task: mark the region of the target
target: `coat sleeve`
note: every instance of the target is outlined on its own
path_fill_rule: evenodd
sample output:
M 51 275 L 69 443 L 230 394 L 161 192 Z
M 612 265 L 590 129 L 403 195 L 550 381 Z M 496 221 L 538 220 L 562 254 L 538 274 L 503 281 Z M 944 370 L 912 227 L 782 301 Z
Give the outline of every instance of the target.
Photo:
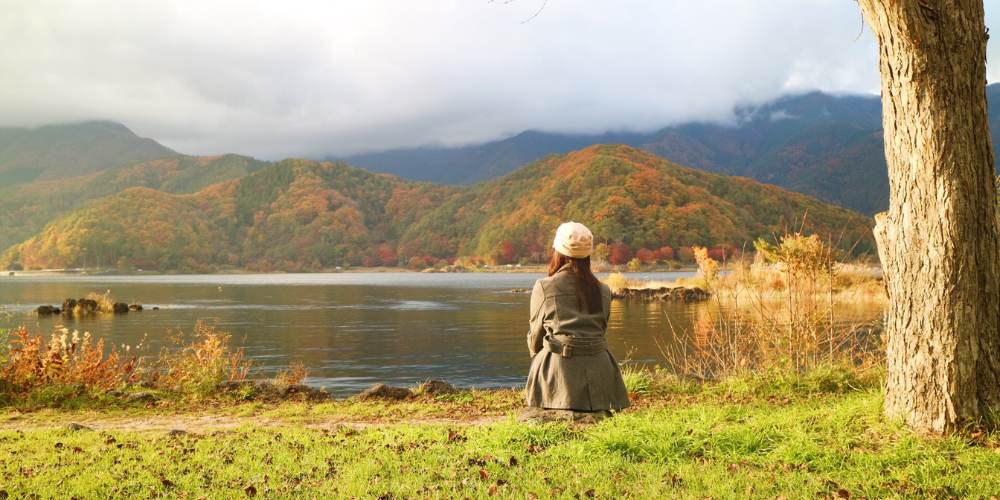
M 604 310 L 605 316 L 605 329 L 606 329 L 610 320 L 611 308 L 612 294 L 609 287 L 605 284 L 601 283 L 602 301 L 602 305 Z
M 533 356 L 542 349 L 542 341 L 545 332 L 543 324 L 544 316 L 542 312 L 545 302 L 545 298 L 544 291 L 540 282 L 536 281 L 532 291 L 529 309 L 530 313 L 529 322 L 529 328 L 527 336 L 527 341 L 529 353 Z

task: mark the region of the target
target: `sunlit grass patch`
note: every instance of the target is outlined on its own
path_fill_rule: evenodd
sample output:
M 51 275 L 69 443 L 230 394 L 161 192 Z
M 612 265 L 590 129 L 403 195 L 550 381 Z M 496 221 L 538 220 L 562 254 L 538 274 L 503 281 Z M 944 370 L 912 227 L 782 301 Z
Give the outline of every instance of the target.
M 621 367 L 621 372 L 627 391 L 631 394 L 644 395 L 651 393 L 653 383 L 651 371 L 632 365 L 627 364 Z
M 0 449 L 18 456 L 18 460 L 0 460 L 0 482 L 10 495 L 30 491 L 42 496 L 181 496 L 192 493 L 214 497 L 246 496 L 250 492 L 267 499 L 306 496 L 357 497 L 583 497 L 805 497 L 826 496 L 987 497 L 1000 493 L 998 483 L 988 480 L 1000 467 L 995 439 L 976 447 L 959 437 L 924 438 L 882 418 L 879 390 L 824 394 L 787 403 L 758 400 L 751 404 L 727 403 L 707 394 L 691 400 L 621 414 L 593 426 L 579 427 L 566 424 L 522 424 L 509 417 L 483 426 L 457 423 L 400 423 L 356 428 L 344 424 L 312 429 L 293 424 L 276 427 L 245 426 L 223 431 L 206 430 L 171 436 L 165 432 L 69 431 L 63 427 L 44 430 L 0 431 Z M 324 404 L 315 406 L 322 412 L 334 409 Z

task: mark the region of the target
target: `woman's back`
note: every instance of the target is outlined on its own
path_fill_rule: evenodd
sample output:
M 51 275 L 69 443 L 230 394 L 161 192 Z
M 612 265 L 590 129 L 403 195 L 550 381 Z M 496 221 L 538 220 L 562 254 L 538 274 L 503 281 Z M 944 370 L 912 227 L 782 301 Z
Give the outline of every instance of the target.
M 622 410 L 630 404 L 618 364 L 608 350 L 605 336 L 610 311 L 611 293 L 607 285 L 599 282 L 591 271 L 589 257 L 593 247 L 593 234 L 581 224 L 571 222 L 559 226 L 554 243 L 548 277 L 538 280 L 532 290 L 527 341 L 532 360 L 526 385 L 526 404 L 535 407 L 584 411 Z
M 610 310 L 611 292 L 607 285 L 600 283 L 600 307 L 591 311 L 587 300 L 580 292 L 579 276 L 569 270 L 565 270 L 538 281 L 546 304 L 541 306 L 553 317 L 549 323 L 551 335 L 564 335 L 578 337 L 601 337 L 605 335 Z

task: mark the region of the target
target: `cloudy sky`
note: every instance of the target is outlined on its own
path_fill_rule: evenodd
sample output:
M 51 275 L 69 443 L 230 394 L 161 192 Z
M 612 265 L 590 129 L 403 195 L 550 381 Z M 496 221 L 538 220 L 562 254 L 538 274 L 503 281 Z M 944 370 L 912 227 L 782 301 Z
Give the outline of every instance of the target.
M 878 88 L 877 53 L 856 3 L 850 0 L 547 0 L 519 0 L 320 0 L 316 1 L 0 0 L 0 67 L 4 68 L 0 94 L 0 126 L 25 126 L 92 119 L 114 119 L 179 151 L 195 154 L 237 152 L 268 159 L 292 156 L 320 156 L 428 144 L 460 144 L 490 140 L 527 129 L 575 132 L 652 129 L 684 120 L 726 120 L 734 104 L 762 102 L 784 93 L 818 89 L 835 92 L 876 93 Z M 992 8 L 987 1 L 987 25 L 1000 32 L 1000 8 Z M 990 81 L 1000 80 L 1000 63 L 989 67 Z M 988 49 L 991 61 L 1000 58 L 997 41 Z

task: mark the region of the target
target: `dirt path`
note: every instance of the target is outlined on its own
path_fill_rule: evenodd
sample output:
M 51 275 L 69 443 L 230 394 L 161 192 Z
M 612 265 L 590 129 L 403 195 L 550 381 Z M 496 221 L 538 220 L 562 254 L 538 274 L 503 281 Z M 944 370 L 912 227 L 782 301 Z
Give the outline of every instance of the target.
M 366 419 L 347 416 L 287 417 L 261 416 L 257 415 L 239 416 L 214 414 L 194 415 L 156 415 L 101 417 L 68 414 L 64 416 L 47 417 L 41 421 L 29 418 L 7 417 L 0 425 L 0 430 L 42 430 L 66 428 L 74 423 L 95 430 L 137 432 L 166 432 L 177 430 L 193 433 L 201 433 L 222 430 L 228 430 L 246 426 L 271 428 L 294 427 L 316 429 L 332 428 L 342 426 L 360 428 L 400 424 L 421 425 L 479 425 L 502 421 L 506 416 L 484 416 L 468 419 L 442 418 L 388 419 Z

